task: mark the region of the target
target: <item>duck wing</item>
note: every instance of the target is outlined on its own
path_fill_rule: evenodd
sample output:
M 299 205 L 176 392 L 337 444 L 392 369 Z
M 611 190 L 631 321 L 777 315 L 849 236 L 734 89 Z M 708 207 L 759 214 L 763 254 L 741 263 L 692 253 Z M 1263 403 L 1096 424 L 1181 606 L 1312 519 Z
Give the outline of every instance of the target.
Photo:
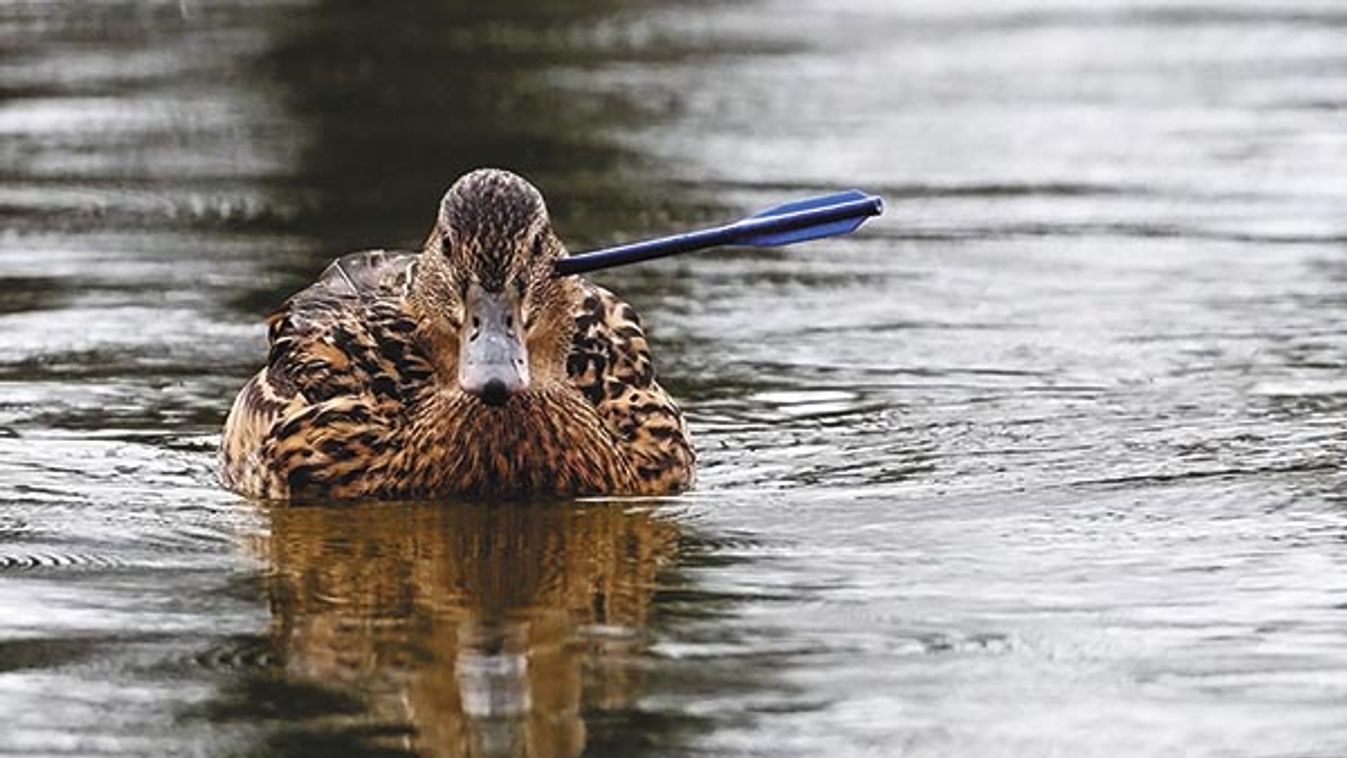
M 308 473 L 327 463 L 325 471 L 339 474 L 343 467 L 332 468 L 329 458 L 354 457 L 350 450 L 324 450 L 320 444 L 303 458 L 305 451 L 324 438 L 359 438 L 359 425 L 387 428 L 375 419 L 400 405 L 432 371 L 410 344 L 417 322 L 400 307 L 417 255 L 403 252 L 367 251 L 341 257 L 328 266 L 315 283 L 288 299 L 268 320 L 270 349 L 266 366 L 250 379 L 238 395 L 225 426 L 220 476 L 227 487 L 255 496 L 288 498 L 305 484 Z
M 656 380 L 654 365 L 639 315 L 631 306 L 606 289 L 584 281 L 584 298 L 575 313 L 576 330 L 567 366 L 569 379 L 595 407 L 614 440 L 639 476 L 646 494 L 662 494 L 687 489 L 694 481 L 695 455 L 681 410 Z

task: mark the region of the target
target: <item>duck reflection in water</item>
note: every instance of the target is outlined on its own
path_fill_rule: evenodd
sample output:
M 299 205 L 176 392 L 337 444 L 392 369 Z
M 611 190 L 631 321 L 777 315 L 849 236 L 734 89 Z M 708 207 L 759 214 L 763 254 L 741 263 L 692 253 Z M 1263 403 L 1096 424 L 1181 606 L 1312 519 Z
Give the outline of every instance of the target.
M 357 691 L 365 705 L 357 719 L 369 728 L 338 730 L 362 735 L 362 748 L 405 750 L 433 756 L 575 756 L 587 742 L 582 711 L 628 708 L 639 694 L 641 654 L 657 573 L 677 548 L 678 530 L 666 517 L 618 503 L 566 506 L 457 504 L 451 507 L 386 505 L 342 508 L 278 508 L 270 511 L 271 534 L 257 545 L 269 564 L 272 636 L 289 680 Z

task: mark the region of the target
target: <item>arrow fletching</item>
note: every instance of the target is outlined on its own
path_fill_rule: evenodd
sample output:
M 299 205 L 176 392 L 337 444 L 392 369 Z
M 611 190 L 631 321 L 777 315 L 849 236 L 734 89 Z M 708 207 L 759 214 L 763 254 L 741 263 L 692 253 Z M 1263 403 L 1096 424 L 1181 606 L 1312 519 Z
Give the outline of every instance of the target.
M 873 208 L 874 214 L 860 213 L 833 222 L 814 223 L 798 228 L 777 232 L 760 233 L 744 238 L 738 243 L 753 246 L 778 246 L 850 233 L 860 226 L 869 216 L 882 214 L 882 201 L 878 197 L 872 198 L 860 190 L 850 190 L 844 192 L 804 199 L 779 205 L 753 215 L 748 219 L 788 218 L 802 212 L 821 209 L 826 210 L 835 208 L 867 210 Z M 867 204 L 873 198 L 874 204 Z
M 882 214 L 883 200 L 857 189 L 789 202 L 767 209 L 734 223 L 657 239 L 627 244 L 561 259 L 555 263 L 557 275 L 571 275 L 723 245 L 778 246 L 849 233 L 859 227 L 867 218 Z

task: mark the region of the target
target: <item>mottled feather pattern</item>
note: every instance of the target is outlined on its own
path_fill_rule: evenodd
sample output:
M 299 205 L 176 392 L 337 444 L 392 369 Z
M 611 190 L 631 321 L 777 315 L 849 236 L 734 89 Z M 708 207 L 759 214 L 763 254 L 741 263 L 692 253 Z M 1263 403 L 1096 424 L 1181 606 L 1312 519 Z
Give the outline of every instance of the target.
M 575 318 L 576 330 L 566 369 L 572 382 L 597 409 L 611 435 L 641 479 L 644 491 L 667 491 L 688 488 L 693 482 L 695 457 L 681 411 L 655 380 L 654 366 L 640 319 L 633 308 L 602 287 L 587 283 Z
M 488 171 L 469 174 L 457 184 L 442 212 L 451 218 L 442 219 L 458 232 L 450 243 L 461 257 L 475 259 L 479 265 L 474 267 L 481 285 L 492 291 L 501 289 L 519 261 L 511 254 L 515 238 L 536 238 L 536 230 L 546 218 L 545 204 L 541 195 L 530 185 L 522 192 L 514 175 Z
M 357 478 L 363 459 L 383 448 L 385 418 L 394 418 L 430 386 L 431 368 L 409 339 L 417 324 L 399 307 L 414 254 L 372 251 L 347 255 L 331 264 L 317 282 L 294 296 L 269 321 L 269 364 L 245 385 L 227 422 L 221 476 L 227 486 L 264 497 L 284 498 L 308 489 L 313 472 L 322 468 L 325 478 Z
M 452 388 L 454 378 L 441 376 L 423 338 L 424 325 L 413 315 L 406 296 L 418 255 L 377 251 L 344 256 L 327 269 L 315 284 L 290 299 L 271 319 L 268 365 L 248 382 L 231 412 L 222 449 L 222 478 L 227 486 L 251 495 L 270 498 L 409 498 L 453 494 L 666 494 L 692 485 L 694 456 L 679 409 L 657 384 L 645 336 L 635 311 L 606 290 L 583 283 L 574 310 L 575 333 L 566 367 L 570 385 L 519 395 L 502 408 L 490 408 Z

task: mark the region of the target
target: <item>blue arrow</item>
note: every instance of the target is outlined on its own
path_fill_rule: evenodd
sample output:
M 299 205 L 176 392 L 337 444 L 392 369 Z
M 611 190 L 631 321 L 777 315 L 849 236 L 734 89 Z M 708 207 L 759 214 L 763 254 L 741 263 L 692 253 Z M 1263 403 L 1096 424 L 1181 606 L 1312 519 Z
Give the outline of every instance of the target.
M 729 224 L 652 240 L 631 243 L 560 259 L 554 264 L 557 275 L 571 275 L 723 245 L 738 245 L 771 247 L 849 233 L 859 227 L 868 217 L 880 215 L 883 210 L 883 199 L 855 189 L 786 203 Z

